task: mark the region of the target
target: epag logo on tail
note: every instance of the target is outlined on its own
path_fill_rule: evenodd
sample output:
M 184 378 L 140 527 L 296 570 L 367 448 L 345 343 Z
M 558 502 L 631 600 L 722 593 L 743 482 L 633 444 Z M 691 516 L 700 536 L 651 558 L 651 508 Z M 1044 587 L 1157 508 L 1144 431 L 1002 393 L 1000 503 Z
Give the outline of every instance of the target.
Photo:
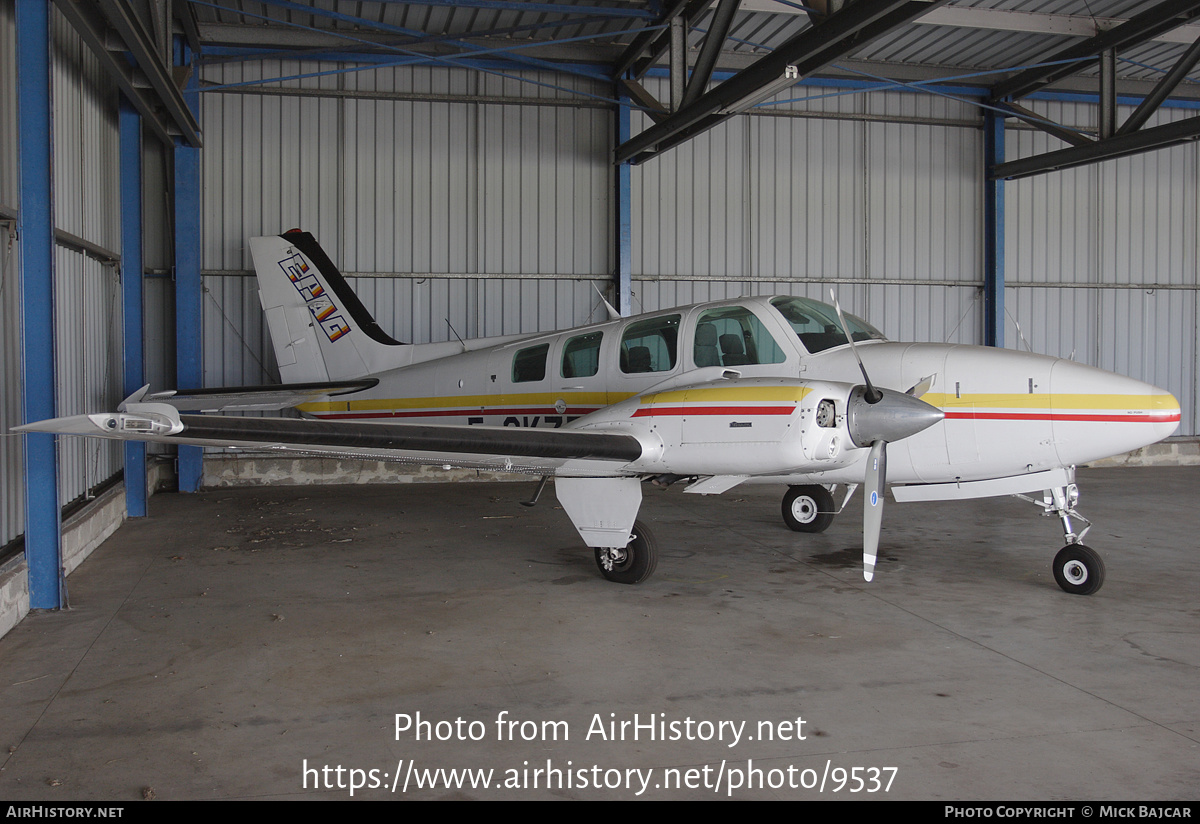
M 331 342 L 334 342 L 352 330 L 340 311 L 328 296 L 313 270 L 301 254 L 297 252 L 277 262 L 304 300 L 310 311 Z

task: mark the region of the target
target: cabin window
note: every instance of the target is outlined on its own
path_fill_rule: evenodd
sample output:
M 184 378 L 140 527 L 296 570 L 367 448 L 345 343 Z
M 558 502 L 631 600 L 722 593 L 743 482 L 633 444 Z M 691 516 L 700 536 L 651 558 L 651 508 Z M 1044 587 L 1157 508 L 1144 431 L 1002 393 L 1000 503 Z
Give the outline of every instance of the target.
M 561 377 L 568 378 L 590 377 L 598 374 L 599 362 L 599 357 L 603 333 L 595 332 L 570 338 L 564 347 L 561 368 Z
M 544 343 L 539 345 L 520 350 L 514 356 L 512 371 L 512 379 L 513 383 L 542 381 L 545 377 L 549 350 L 549 343 Z
M 675 366 L 677 353 L 678 331 L 681 316 L 677 314 L 635 322 L 626 327 L 620 349 L 620 371 L 629 374 L 663 372 L 671 371 Z
M 735 367 L 746 365 L 783 363 L 786 359 L 785 354 L 755 315 L 745 307 L 731 306 L 708 311 L 700 316 L 695 335 L 693 354 L 695 365 L 699 368 L 713 366 Z

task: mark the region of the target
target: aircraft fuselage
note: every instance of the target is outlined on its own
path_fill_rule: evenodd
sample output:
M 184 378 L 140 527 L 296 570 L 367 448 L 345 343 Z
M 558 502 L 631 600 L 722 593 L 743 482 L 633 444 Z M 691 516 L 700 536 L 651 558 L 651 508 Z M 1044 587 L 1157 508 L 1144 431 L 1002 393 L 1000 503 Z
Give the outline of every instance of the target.
M 668 445 L 669 460 L 644 456 L 645 471 L 712 475 L 715 461 L 722 473 L 746 475 L 757 481 L 857 483 L 867 451 L 847 442 L 836 426 L 818 424 L 821 400 L 831 400 L 837 416 L 845 416 L 847 388 L 863 381 L 845 336 L 816 315 L 831 308 L 810 300 L 754 297 L 685 307 L 554 333 L 508 338 L 397 347 L 407 365 L 374 374 L 380 382 L 373 390 L 301 408 L 308 415 L 328 419 L 528 427 L 585 428 L 622 422 L 651 443 Z M 979 346 L 884 341 L 864 322 L 853 319 L 858 350 L 874 383 L 902 393 L 926 380 L 919 397 L 945 413 L 944 421 L 892 445 L 887 479 L 894 483 L 940 483 L 1012 476 L 1083 463 L 1154 443 L 1174 431 L 1181 417 L 1178 402 L 1168 393 L 1149 384 L 1059 358 Z

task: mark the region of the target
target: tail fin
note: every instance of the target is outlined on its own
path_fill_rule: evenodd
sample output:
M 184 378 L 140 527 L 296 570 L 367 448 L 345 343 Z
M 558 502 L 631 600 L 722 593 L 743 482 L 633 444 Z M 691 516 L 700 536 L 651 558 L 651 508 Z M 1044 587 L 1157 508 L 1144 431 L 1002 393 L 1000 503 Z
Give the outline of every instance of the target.
M 398 347 L 405 346 L 382 331 L 310 233 L 293 230 L 282 235 L 249 239 L 259 285 L 259 293 L 284 383 L 338 381 L 373 374 L 396 366 Z

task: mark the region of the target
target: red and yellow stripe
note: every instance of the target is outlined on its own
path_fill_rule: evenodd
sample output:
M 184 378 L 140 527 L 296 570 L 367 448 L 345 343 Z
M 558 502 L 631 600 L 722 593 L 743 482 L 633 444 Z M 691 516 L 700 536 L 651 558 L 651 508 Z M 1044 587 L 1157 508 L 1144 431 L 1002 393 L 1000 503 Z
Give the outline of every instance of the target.
M 1110 394 L 988 393 L 956 395 L 941 393 L 926 393 L 921 399 L 944 410 L 946 420 L 964 419 L 981 420 L 1117 422 L 1167 423 L 1180 421 L 1181 411 L 1177 400 L 1168 393 L 1149 395 Z
M 750 387 L 709 387 L 667 391 L 644 396 L 640 402 L 642 406 L 631 417 L 651 417 L 693 415 L 759 416 L 790 415 L 796 410 L 803 398 L 813 390 L 807 387 L 791 386 L 754 386 Z

